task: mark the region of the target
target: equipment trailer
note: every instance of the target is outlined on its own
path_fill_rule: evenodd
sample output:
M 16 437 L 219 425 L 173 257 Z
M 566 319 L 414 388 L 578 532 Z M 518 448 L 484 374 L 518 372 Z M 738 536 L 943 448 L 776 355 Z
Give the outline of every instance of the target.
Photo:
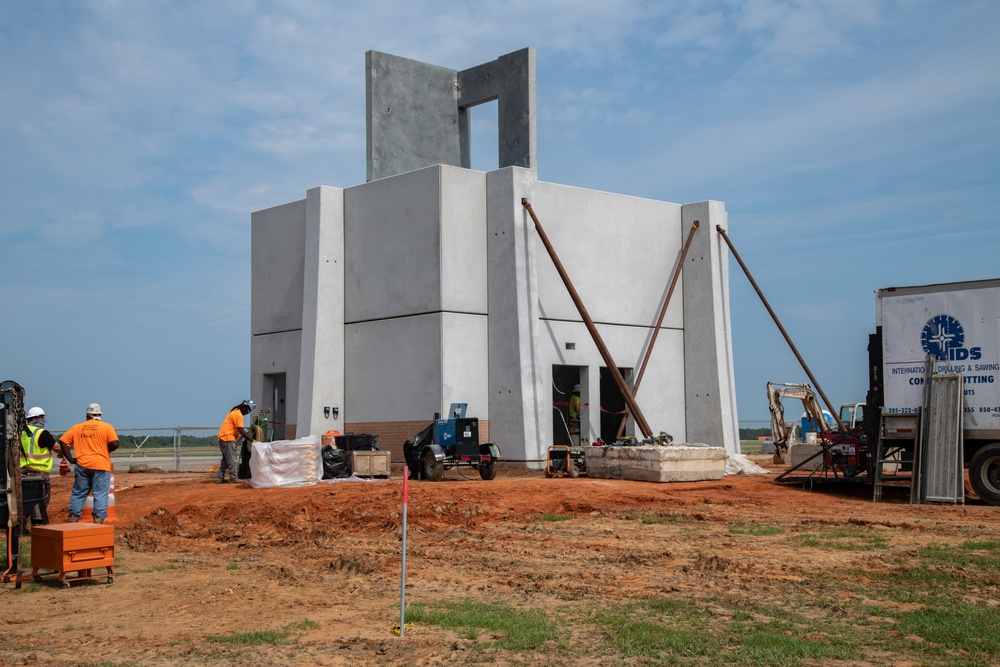
M 473 467 L 484 481 L 495 479 L 497 459 L 501 456 L 498 447 L 491 442 L 479 443 L 478 418 L 466 418 L 467 403 L 453 403 L 450 407 L 450 417 L 442 420 L 436 413 L 434 422 L 404 443 L 403 451 L 412 479 L 440 480 L 445 470 L 457 467 Z

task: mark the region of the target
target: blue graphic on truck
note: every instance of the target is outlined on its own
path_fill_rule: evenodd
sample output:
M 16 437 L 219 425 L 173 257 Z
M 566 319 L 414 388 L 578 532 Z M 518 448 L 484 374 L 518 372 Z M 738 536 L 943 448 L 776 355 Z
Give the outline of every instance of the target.
M 964 328 L 958 319 L 945 313 L 933 317 L 925 325 L 921 334 L 921 342 L 924 352 L 942 361 L 949 361 L 976 360 L 982 358 L 981 347 L 966 348 Z

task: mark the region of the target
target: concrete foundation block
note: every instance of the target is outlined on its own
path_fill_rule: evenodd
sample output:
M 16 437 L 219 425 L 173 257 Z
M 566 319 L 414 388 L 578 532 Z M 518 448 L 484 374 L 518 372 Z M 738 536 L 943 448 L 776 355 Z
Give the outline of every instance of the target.
M 790 465 L 794 467 L 805 461 L 818 452 L 822 451 L 822 446 L 818 444 L 801 443 L 803 444 L 794 444 L 789 447 L 788 457 Z M 818 470 L 823 467 L 823 456 L 818 456 L 798 470 L 808 472 Z
M 667 446 L 606 446 L 585 448 L 588 477 L 639 481 L 662 482 L 717 480 L 724 476 L 726 453 L 723 447 L 692 446 L 680 444 Z

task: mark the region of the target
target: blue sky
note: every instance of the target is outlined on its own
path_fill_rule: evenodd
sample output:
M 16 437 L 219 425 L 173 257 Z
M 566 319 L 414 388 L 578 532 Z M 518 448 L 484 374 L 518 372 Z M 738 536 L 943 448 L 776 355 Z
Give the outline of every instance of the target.
M 685 2 L 625 0 L 278 2 L 248 0 L 5 2 L 0 10 L 0 221 L 0 304 L 5 312 L 2 375 L 26 386 L 28 404 L 45 406 L 53 429 L 81 420 L 87 402 L 102 402 L 107 419 L 120 428 L 215 424 L 249 392 L 250 212 L 296 199 L 318 184 L 348 187 L 365 182 L 365 51 L 374 49 L 459 70 L 530 45 L 537 48 L 540 180 L 681 203 L 712 199 L 726 202 L 731 237 L 833 403 L 864 399 L 867 336 L 874 328 L 874 289 L 890 286 L 1000 277 L 1000 4 L 989 0 L 690 0 Z M 741 420 L 767 420 L 765 383 L 807 381 L 736 264 L 732 264 L 731 289 L 738 402 Z M 474 167 L 496 168 L 495 117 L 473 113 Z

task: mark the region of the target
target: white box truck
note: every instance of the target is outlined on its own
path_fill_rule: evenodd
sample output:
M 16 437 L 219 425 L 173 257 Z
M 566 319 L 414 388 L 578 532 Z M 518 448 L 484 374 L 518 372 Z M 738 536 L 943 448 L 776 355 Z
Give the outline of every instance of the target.
M 926 359 L 930 356 L 936 373 L 962 373 L 964 390 L 963 403 L 964 458 L 973 488 L 982 500 L 1000 506 L 1000 279 L 879 289 L 876 296 L 876 330 L 869 342 L 869 370 L 870 384 L 867 415 L 881 416 L 867 421 L 868 443 L 874 443 L 876 438 L 895 441 L 913 441 L 917 435 L 918 411 L 922 404 Z

